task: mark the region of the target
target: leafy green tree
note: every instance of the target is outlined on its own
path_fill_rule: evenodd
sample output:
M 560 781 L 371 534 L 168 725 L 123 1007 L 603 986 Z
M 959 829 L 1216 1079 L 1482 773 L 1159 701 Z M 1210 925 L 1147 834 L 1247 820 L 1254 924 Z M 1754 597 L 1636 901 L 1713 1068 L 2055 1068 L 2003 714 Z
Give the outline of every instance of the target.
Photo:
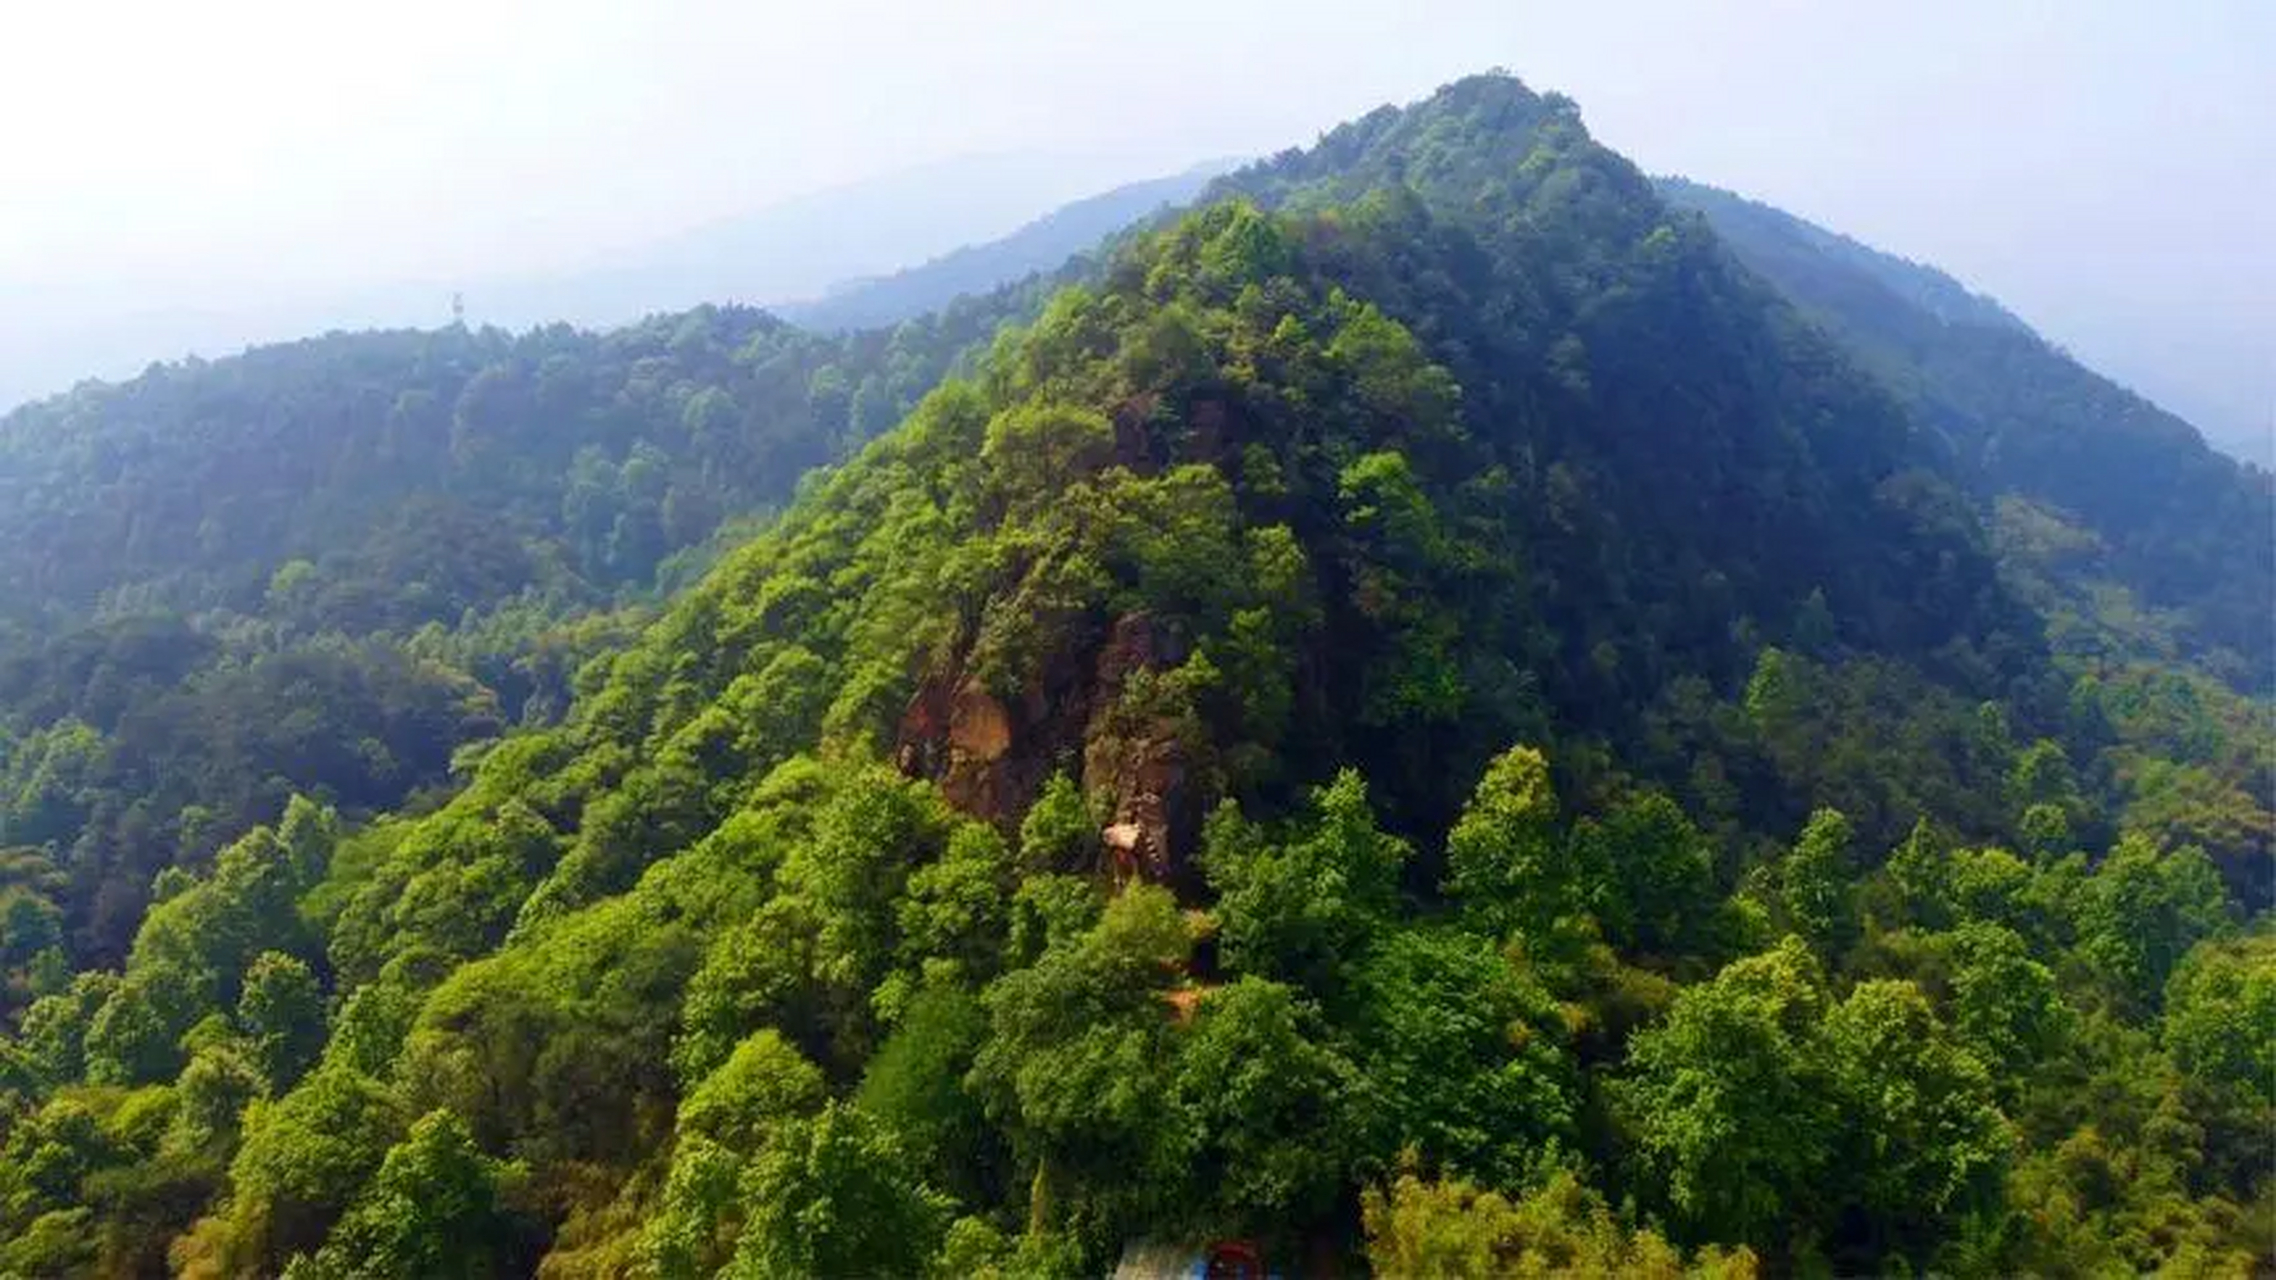
M 1851 897 L 1853 832 L 1847 819 L 1837 810 L 1821 809 L 1815 812 L 1778 869 L 1781 903 L 1790 925 L 1824 955 L 1839 956 L 1856 936 L 1855 906 Z
M 1578 881 L 1557 837 L 1557 803 L 1546 758 L 1534 747 L 1510 748 L 1491 763 L 1447 840 L 1447 891 L 1480 926 L 1498 935 L 1516 929 L 1534 945 L 1549 945 L 1584 909 L 1586 887 Z
M 1200 1198 L 1200 1218 L 1215 1230 L 1242 1235 L 1277 1233 L 1320 1218 L 1333 1204 L 1348 1165 L 1363 1151 L 1363 1081 L 1357 1069 L 1330 1046 L 1318 1015 L 1292 988 L 1253 976 L 1207 993 L 1197 1004 L 1191 1028 L 1178 1042 L 1166 1119 L 1180 1129 L 1185 1163 Z
M 1772 951 L 1732 963 L 1710 982 L 1682 989 L 1664 1021 L 1637 1034 L 1631 1042 L 1622 1098 L 1637 1157 L 1688 1237 L 1774 1244 L 1796 1228 L 1822 1219 L 1827 1191 L 1822 1181 L 1835 1151 L 1838 1118 L 1813 1041 L 1826 1004 L 1820 965 L 1800 939 L 1790 937 Z
M 661 1276 L 676 1277 L 717 1274 L 731 1257 L 744 1222 L 739 1184 L 745 1157 L 700 1135 L 692 1134 L 676 1140 L 657 1212 L 640 1227 L 638 1253 L 643 1263 Z
M 2276 1039 L 2267 1030 L 2276 1024 L 2276 936 L 2260 933 L 2233 941 L 2200 943 L 2186 956 L 2167 984 L 2162 1032 L 2164 1041 L 2180 1070 L 2219 1089 L 2234 1090 L 2268 1108 L 2276 1108 Z
M 1453 556 L 1440 514 L 1405 454 L 1394 450 L 1371 452 L 1344 467 L 1337 481 L 1352 563 L 1352 606 L 1368 626 L 1372 643 L 1362 669 L 1358 722 L 1374 728 L 1451 722 L 1458 714 L 1468 692 L 1455 653 L 1459 618 L 1440 601 L 1437 590 L 1450 575 Z
M 1050 946 L 1034 964 L 999 977 L 982 996 L 991 1029 L 975 1058 L 968 1082 L 992 1121 L 1006 1128 L 1021 1159 L 1035 1170 L 1030 1220 L 1048 1226 L 1061 1211 L 1122 1214 L 1131 1203 L 1143 1204 L 1174 1172 L 1165 1167 L 1162 1124 L 1170 1026 L 1165 994 L 1192 950 L 1192 933 L 1167 890 L 1140 884 L 1115 897 L 1092 930 Z
M 966 1085 L 966 1077 L 990 1024 L 978 998 L 962 987 L 944 982 L 927 982 L 910 1000 L 894 1029 L 867 1064 L 854 1100 L 862 1109 L 892 1128 L 929 1183 L 970 1203 L 984 1203 L 985 1189 L 999 1180 L 1005 1155 L 1000 1135 L 988 1125 L 980 1105 Z
M 1353 1030 L 1352 1060 L 1365 1076 L 1375 1158 L 1385 1159 L 1409 1145 L 1437 1165 L 1497 1184 L 1520 1182 L 1567 1158 L 1577 1122 L 1577 1082 L 1561 1041 L 1565 1026 L 1549 993 L 1483 936 L 1445 927 L 1411 924 L 1384 935 L 1362 963 L 1356 978 L 1358 1013 Z
M 896 913 L 903 955 L 917 967 L 927 960 L 952 961 L 977 978 L 988 976 L 1003 950 L 1008 921 L 1013 862 L 1010 851 L 995 830 L 976 823 L 959 826 L 939 860 L 912 871 Z
M 762 1030 L 739 1044 L 729 1058 L 691 1091 L 680 1110 L 678 1126 L 682 1134 L 699 1134 L 728 1149 L 748 1154 L 763 1146 L 773 1128 L 789 1118 L 813 1111 L 825 1098 L 822 1074 L 773 1030 Z
M 49 1210 L 66 1211 L 78 1200 L 83 1181 L 112 1159 L 114 1145 L 95 1110 L 85 1100 L 62 1096 L 13 1121 L 0 1149 L 0 1201 L 11 1221 L 25 1221 Z
M 1956 1037 L 1982 1063 L 2003 1067 L 2002 1078 L 2014 1080 L 2058 1050 L 2071 1029 L 2072 1013 L 2062 997 L 2052 970 L 2030 956 L 2026 942 L 2012 930 L 1997 924 L 1975 920 L 1941 940 L 1950 955 L 1951 1020 Z
M 0 970 L 22 966 L 39 953 L 56 946 L 62 941 L 62 918 L 60 909 L 45 896 L 18 888 L 0 891 Z
M 748 1217 L 731 1269 L 736 1274 L 772 1277 L 916 1275 L 933 1256 L 950 1221 L 946 1199 L 914 1178 L 893 1133 L 857 1108 L 831 1102 L 814 1118 L 792 1120 L 748 1168 L 743 1185 Z
M 25 1010 L 18 1031 L 18 1043 L 35 1078 L 50 1087 L 81 1078 L 85 1071 L 85 1041 L 94 1020 L 116 992 L 119 982 L 117 975 L 97 970 L 75 975 L 66 991 L 38 998 Z
M 227 1220 L 225 1255 L 239 1260 L 236 1266 L 256 1270 L 276 1269 L 296 1252 L 314 1252 L 395 1143 L 406 1122 L 400 1102 L 383 1085 L 346 1068 L 328 1068 L 307 1076 L 289 1093 L 274 1102 L 256 1102 L 245 1114 L 242 1143 L 229 1169 L 233 1190 Z
M 207 1046 L 193 1053 L 175 1086 L 179 1104 L 175 1125 L 175 1145 L 186 1150 L 233 1154 L 243 1115 L 253 1100 L 267 1094 L 270 1085 L 258 1063 L 236 1045 L 224 1043 Z
M 1069 484 L 1103 465 L 1112 454 L 1113 427 L 1099 414 L 1071 406 L 1038 406 L 1009 410 L 990 422 L 981 456 L 1005 501 L 1020 505 L 1051 501 Z
M 521 1243 L 501 1198 L 519 1171 L 481 1154 L 464 1124 L 448 1111 L 434 1111 L 414 1122 L 404 1139 L 389 1149 L 379 1168 L 318 1255 L 319 1268 L 334 1267 L 345 1275 L 461 1277 L 493 1276 L 510 1267 Z
M 2085 886 L 2078 908 L 2078 943 L 2081 953 L 2106 977 L 2119 997 L 2135 1008 L 2155 1008 L 2170 975 L 2193 944 L 2229 926 L 2227 898 L 2215 869 L 2201 852 L 2189 847 L 2165 853 L 2140 836 L 2127 836 L 2108 853 Z
M 170 974 L 132 977 L 115 988 L 89 1022 L 85 1035 L 86 1075 L 91 1082 L 126 1085 L 149 1083 L 172 1077 L 183 1065 L 178 1039 L 186 1024 L 182 1014 L 170 1011 L 185 1008 L 189 1002 L 162 984 Z
M 1661 792 L 1653 791 L 1623 798 L 1600 820 L 1584 819 L 1574 824 L 1570 860 L 1579 868 L 1601 869 L 1606 879 L 1596 897 L 1595 912 L 1609 941 L 1653 955 L 1699 954 L 1714 942 L 1715 915 L 1707 907 L 1717 896 L 1713 847 L 1673 800 Z
M 1570 1172 L 1559 1172 L 1542 1187 L 1514 1201 L 1462 1179 L 1428 1182 L 1406 1167 L 1388 1188 L 1368 1188 L 1362 1197 L 1369 1263 L 1378 1275 L 1486 1279 L 1490 1277 L 1555 1275 L 1600 1280 L 1633 1277 L 1643 1280 L 1747 1280 L 1757 1274 L 1756 1256 L 1743 1245 L 1728 1252 L 1711 1245 L 1687 1262 L 1680 1251 L 1648 1229 L 1633 1230 L 1617 1220 L 1605 1204 Z
M 1230 803 L 1208 820 L 1201 859 L 1218 899 L 1214 910 L 1224 962 L 1233 970 L 1283 980 L 1330 999 L 1342 991 L 1344 970 L 1398 911 L 1398 877 L 1408 852 L 1404 842 L 1380 830 L 1358 772 L 1348 769 L 1311 795 L 1307 817 L 1284 831 L 1268 831 L 1248 823 Z
M 238 1023 L 250 1040 L 253 1051 L 272 1090 L 280 1093 L 292 1086 L 322 1050 L 326 1033 L 324 999 L 316 977 L 303 960 L 273 951 L 258 955 L 246 972 L 238 1005 Z
M 1827 1011 L 1819 1038 L 1840 1132 L 1832 1172 L 1847 1195 L 1845 1207 L 1864 1213 L 1872 1228 L 1862 1265 L 1881 1268 L 1890 1252 L 1918 1258 L 1964 1216 L 1991 1206 L 2016 1136 L 1994 1104 L 1992 1077 L 1983 1063 L 1951 1039 L 1920 992 L 1909 983 L 1881 980 L 1862 983 Z
M 388 1075 L 415 1021 L 419 994 L 400 981 L 384 979 L 358 987 L 342 1001 L 325 1048 L 325 1061 L 378 1079 Z
M 1021 869 L 1028 873 L 1079 872 L 1090 868 L 1098 849 L 1098 825 L 1092 818 L 1078 785 L 1064 772 L 1055 772 L 1047 780 L 1021 821 L 1018 847 Z

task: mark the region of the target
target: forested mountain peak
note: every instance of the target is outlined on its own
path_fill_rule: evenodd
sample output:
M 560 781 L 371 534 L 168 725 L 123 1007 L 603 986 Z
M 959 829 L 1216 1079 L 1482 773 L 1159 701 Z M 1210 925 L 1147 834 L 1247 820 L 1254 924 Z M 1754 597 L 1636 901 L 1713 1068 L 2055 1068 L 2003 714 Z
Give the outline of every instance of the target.
M 2250 1266 L 2268 1093 L 2243 1028 L 2276 994 L 2276 970 L 2221 876 L 2250 892 L 2266 812 L 2137 784 L 2237 752 L 2217 690 L 2182 677 L 2066 667 L 2000 566 L 1964 474 L 1905 404 L 1581 127 L 1571 104 L 1487 75 L 1229 177 L 1201 209 L 1129 239 L 1015 323 L 628 636 L 590 644 L 567 713 L 457 753 L 455 792 L 413 812 L 358 822 L 305 798 L 212 857 L 160 873 L 123 960 L 68 941 L 47 851 L 6 863 L 14 1034 L 0 1042 L 0 1269 L 238 1275 L 1097 1275 L 1131 1244 L 1248 1240 L 1283 1270 L 1371 1266 L 1391 1274 L 1872 1272 Z

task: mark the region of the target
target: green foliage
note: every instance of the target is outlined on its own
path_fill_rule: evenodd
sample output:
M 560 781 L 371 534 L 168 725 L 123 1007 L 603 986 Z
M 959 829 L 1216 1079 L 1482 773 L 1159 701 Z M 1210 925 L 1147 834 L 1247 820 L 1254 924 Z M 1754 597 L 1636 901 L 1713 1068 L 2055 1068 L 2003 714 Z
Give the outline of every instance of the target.
M 1247 976 L 1200 999 L 1190 1028 L 1178 1046 L 1168 1098 L 1179 1125 L 1180 1162 L 1196 1188 L 1198 1220 L 1216 1231 L 1237 1235 L 1266 1234 L 1285 1223 L 1314 1220 L 1333 1205 L 1352 1159 L 1362 1153 L 1366 1126 L 1364 1081 L 1354 1065 L 1325 1043 L 1318 1016 L 1290 987 Z
M 1756 1256 L 1743 1245 L 1728 1253 L 1711 1246 L 1687 1263 L 1680 1252 L 1649 1229 L 1633 1229 L 1616 1219 L 1601 1199 L 1569 1172 L 1559 1173 L 1543 1187 L 1514 1201 L 1461 1179 L 1427 1182 L 1406 1168 L 1387 1189 L 1370 1188 L 1363 1196 L 1369 1262 L 1377 1274 L 1464 1278 L 1562 1276 L 1606 1280 L 1614 1278 L 1746 1280 L 1756 1274 Z
M 1544 944 L 1556 936 L 1581 909 L 1588 887 L 1578 882 L 1556 839 L 1557 802 L 1544 756 L 1534 747 L 1514 747 L 1493 761 L 1447 841 L 1447 891 L 1483 929 L 1499 934 L 1514 930 Z
M 2267 1254 L 2266 923 L 2244 924 L 2268 881 L 2264 709 L 2200 676 L 2085 660 L 1970 504 L 1981 475 L 1621 161 L 1588 139 L 1571 104 L 1489 75 L 1337 130 L 1064 277 L 883 333 L 824 340 L 745 312 L 703 310 L 613 333 L 371 335 L 95 387 L 0 426 L 0 490 L 58 532 L 0 550 L 0 579 L 50 611 L 0 628 L 0 1126 L 0 1267 L 36 1274 L 1100 1275 L 1132 1241 L 1257 1240 L 1274 1270 L 1357 1265 L 1433 1274 L 2218 1273 Z M 882 428 L 907 417 L 789 498 L 789 474 Z M 2041 511 L 2023 523 L 2045 549 L 2075 534 Z
M 1637 1155 L 1687 1234 L 1701 1238 L 1765 1242 L 1817 1220 L 1837 1119 L 1812 1057 L 1812 1041 L 1827 1004 L 1818 963 L 1798 939 L 1790 938 L 1776 950 L 1735 962 L 1710 982 L 1680 991 L 1665 1021 L 1637 1035 L 1631 1044 L 1624 1097 L 1635 1135 Z
M 1942 940 L 1951 954 L 1950 1015 L 1955 1034 L 1980 1062 L 2007 1072 L 2031 1067 L 2061 1048 L 2070 1031 L 2072 1015 L 2048 966 L 2031 957 L 2026 941 L 2012 929 L 1996 923 L 1972 920 Z
M 1815 813 L 1778 869 L 1780 900 L 1789 925 L 1823 954 L 1838 955 L 1855 936 L 1855 922 L 1847 886 L 1852 882 L 1852 833 L 1847 819 L 1837 811 L 1823 808 Z
M 1991 1073 L 1980 1059 L 1952 1041 L 1918 990 L 1909 983 L 1869 980 L 1827 1011 L 1817 1035 L 1839 1124 L 1831 1172 L 1843 1191 L 1843 1209 L 1867 1215 L 1875 1231 L 1857 1246 L 1871 1256 L 1895 1252 L 1918 1257 L 1955 1220 L 1990 1203 L 2013 1142 L 2007 1123 L 1994 1105 Z
M 1287 981 L 1329 998 L 1341 993 L 1347 966 L 1397 913 L 1399 873 L 1408 852 L 1403 842 L 1380 831 L 1361 778 L 1348 769 L 1311 795 L 1309 815 L 1293 830 L 1272 833 L 1248 824 L 1230 804 L 1211 816 L 1200 857 L 1218 897 L 1215 913 L 1222 959 L 1232 970 Z
M 946 1200 L 909 1176 L 903 1155 L 891 1133 L 857 1109 L 832 1103 L 810 1120 L 793 1120 L 745 1174 L 744 1193 L 750 1217 L 729 1270 L 731 1274 L 770 1277 L 913 1275 L 932 1257 L 948 1222 Z
M 278 1267 L 295 1253 L 315 1250 L 381 1164 L 408 1122 L 401 1105 L 383 1085 L 348 1068 L 330 1068 L 313 1074 L 275 1102 L 257 1102 L 246 1112 L 243 1141 L 228 1171 L 232 1190 L 223 1231 L 228 1254 L 246 1268 L 262 1270 Z
M 2213 866 L 2195 849 L 2162 852 L 2140 837 L 2127 837 L 2112 849 L 2084 887 L 2079 912 L 2079 951 L 2104 974 L 2120 998 L 2141 1006 L 2155 1006 L 2175 968 L 2196 942 L 2223 929 L 2229 922 L 2227 899 Z
M 1108 1204 L 1067 1206 L 1062 1212 L 1125 1215 L 1175 1173 L 1164 1165 L 1161 1120 L 1170 1031 L 1163 997 L 1192 948 L 1190 929 L 1167 891 L 1142 885 L 1116 896 L 1091 930 L 1048 947 L 1034 964 L 999 977 L 983 995 L 991 1030 L 975 1056 L 968 1080 L 991 1121 L 1007 1130 L 1019 1155 L 1037 1170 L 1038 1189 L 1078 1182 Z M 1047 1212 L 1047 1200 L 1030 1207 L 1038 1216 Z
M 1370 1086 L 1372 1149 L 1379 1160 L 1410 1146 L 1436 1165 L 1498 1184 L 1520 1183 L 1568 1158 L 1577 1119 L 1576 1079 L 1561 1040 L 1565 1025 L 1547 992 L 1484 937 L 1443 927 L 1411 924 L 1386 934 L 1362 962 L 1356 981 L 1360 1004 L 1353 1054 Z
M 508 1267 L 518 1244 L 514 1225 L 500 1201 L 516 1172 L 476 1150 L 464 1124 L 448 1111 L 435 1111 L 414 1122 L 405 1137 L 388 1151 L 379 1169 L 315 1257 L 313 1270 L 317 1275 L 471 1277 L 494 1275 Z
M 1799 939 L 1789 937 L 1777 950 L 1733 963 L 1712 981 L 1679 993 L 1666 1021 L 1635 1037 L 1622 1096 L 1645 1165 L 1662 1184 L 1677 1221 L 1692 1238 L 1833 1249 L 1854 1255 L 1847 1266 L 1884 1269 L 1892 1258 L 1918 1259 L 1968 1215 L 1991 1203 L 2015 1139 L 1995 1102 L 1990 1070 L 1949 1033 L 1918 989 L 1906 981 L 1866 981 L 1836 1002 L 1826 989 L 1823 971 Z
M 1068 774 L 1058 771 L 1046 781 L 1020 822 L 1018 849 L 1021 868 L 1025 873 L 1078 872 L 1089 868 L 1096 856 L 1098 824 L 1094 822 L 1079 788 Z
M 2276 1021 L 2276 938 L 2263 933 L 2231 942 L 2200 944 L 2188 954 L 2167 985 L 2163 1036 L 2179 1070 L 2215 1089 L 2232 1090 L 2265 1108 L 2276 1108 L 2276 1039 L 2266 1032 Z
M 1619 947 L 1657 956 L 1701 955 L 1716 943 L 1716 921 L 1706 906 L 1717 896 L 1716 857 L 1711 842 L 1667 794 L 1652 791 L 1621 798 L 1601 819 L 1583 818 L 1574 824 L 1569 859 L 1578 868 L 1596 870 L 1606 878 L 1591 905 L 1608 940 Z
M 682 1135 L 699 1135 L 732 1151 L 751 1152 L 763 1145 L 770 1127 L 787 1118 L 812 1111 L 824 1099 L 822 1075 L 771 1030 L 759 1032 L 737 1047 L 733 1054 L 689 1093 L 679 1112 L 678 1129 Z
M 272 1090 L 281 1093 L 290 1087 L 321 1051 L 326 1037 L 324 999 L 315 977 L 304 961 L 272 951 L 258 956 L 246 972 L 238 1005 L 238 1024 L 250 1040 L 254 1054 Z

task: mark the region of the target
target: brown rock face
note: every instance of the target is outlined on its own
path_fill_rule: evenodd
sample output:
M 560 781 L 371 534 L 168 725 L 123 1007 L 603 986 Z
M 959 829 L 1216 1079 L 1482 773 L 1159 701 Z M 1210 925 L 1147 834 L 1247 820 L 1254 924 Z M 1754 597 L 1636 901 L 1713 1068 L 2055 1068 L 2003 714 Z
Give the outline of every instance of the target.
M 1160 670 L 1180 664 L 1187 655 L 1187 645 L 1162 631 L 1148 615 L 1132 614 L 1119 618 L 1097 658 L 1094 708 L 1086 726 L 1083 757 L 1085 790 L 1114 798 L 1107 842 L 1117 880 L 1174 881 L 1198 826 L 1201 805 L 1192 785 L 1183 725 L 1161 716 L 1131 725 L 1121 713 L 1121 699 L 1130 677 L 1140 670 Z
M 1004 756 L 1012 746 L 1013 732 L 1010 714 L 1003 704 L 968 679 L 957 692 L 950 707 L 948 738 L 952 758 L 981 763 L 993 762 Z
M 1135 672 L 1173 667 L 1184 661 L 1190 647 L 1143 613 L 1118 618 L 1102 640 L 1077 652 L 1055 655 L 1015 699 L 1000 699 L 959 669 L 942 672 L 923 684 L 905 712 L 897 736 L 897 761 L 904 772 L 933 779 L 957 808 L 1011 830 L 1052 771 L 1079 763 L 1083 790 L 1112 799 L 1112 822 L 1100 839 L 1117 880 L 1174 881 L 1200 824 L 1201 802 L 1186 742 L 1186 726 L 1161 717 L 1134 722 L 1119 707 L 1128 681 Z

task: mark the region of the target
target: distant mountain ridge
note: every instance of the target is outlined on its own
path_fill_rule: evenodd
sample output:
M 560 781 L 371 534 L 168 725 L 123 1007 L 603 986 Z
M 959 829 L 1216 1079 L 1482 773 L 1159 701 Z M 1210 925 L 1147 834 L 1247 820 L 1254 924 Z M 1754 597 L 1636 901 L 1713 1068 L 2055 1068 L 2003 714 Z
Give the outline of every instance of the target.
M 2030 332 L 2030 327 L 1992 297 L 1974 292 L 1936 267 L 1891 254 L 1773 207 L 1749 202 L 1765 224 L 1777 228 L 1789 242 L 1860 271 L 1914 306 L 1943 321 Z M 1662 176 L 1654 180 L 1665 198 L 1713 216 L 1727 201 L 1744 199 L 1721 189 L 1681 178 Z M 1806 278 L 1784 272 L 1763 272 L 1773 278 L 1801 284 Z M 1765 250 L 1768 241 L 1750 237 L 1748 243 L 1758 256 Z M 1821 300 L 1789 291 L 1794 300 L 1809 307 Z M 1764 267 L 1749 261 L 1760 272 Z
M 2075 361 L 1997 303 L 1970 293 L 1941 272 L 1875 250 L 1762 204 L 1699 183 L 1662 178 L 1659 189 L 1671 202 L 1701 213 L 1736 256 L 1842 341 L 1951 447 L 1973 489 L 1986 503 L 2005 501 L 2010 522 L 2023 516 L 2017 501 L 2085 539 L 2056 562 L 2014 566 L 2040 579 L 2042 608 L 2066 595 L 2071 613 L 2123 617 L 2117 629 L 2085 622 L 2073 639 L 2091 653 L 2133 647 L 2156 655 L 2196 657 L 2243 688 L 2264 692 L 2276 686 L 2276 541 L 2276 497 L 2269 474 L 2214 450 L 2191 424 Z M 2133 599 L 2116 610 L 2086 600 L 2102 586 L 2118 586 Z
M 26 282 L 1 281 L 41 304 L 0 315 L 0 413 L 90 378 L 124 380 L 157 363 L 184 358 L 227 359 L 247 349 L 330 332 L 438 327 L 450 319 L 453 294 L 463 297 L 466 323 L 518 331 L 563 323 L 600 330 L 629 326 L 652 314 L 680 313 L 705 304 L 757 306 L 819 295 L 834 283 L 920 264 L 963 245 L 994 242 L 1037 213 L 1107 188 L 1117 178 L 1105 160 L 1039 150 L 958 156 L 800 194 L 683 229 L 604 249 L 542 271 L 442 273 L 366 283 L 135 300 L 64 294 Z
M 1129 183 L 1053 210 L 1000 239 L 960 247 L 947 254 L 902 271 L 839 282 L 820 298 L 785 303 L 772 308 L 786 319 L 806 327 L 833 330 L 888 325 L 945 305 L 958 296 L 985 292 L 1033 273 L 1055 270 L 1073 257 L 1096 249 L 1102 241 L 1154 214 L 1189 203 L 1210 181 L 1240 163 L 1232 160 L 1205 161 L 1173 175 Z

